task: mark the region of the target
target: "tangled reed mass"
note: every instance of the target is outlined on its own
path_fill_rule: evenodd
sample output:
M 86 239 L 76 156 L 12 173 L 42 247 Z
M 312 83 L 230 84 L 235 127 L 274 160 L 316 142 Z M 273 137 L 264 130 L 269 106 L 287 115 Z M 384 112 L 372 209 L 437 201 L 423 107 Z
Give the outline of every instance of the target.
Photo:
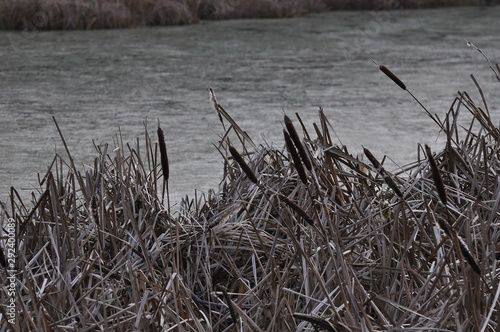
M 290 138 L 285 149 L 256 145 L 219 104 L 211 90 L 213 103 L 224 128 L 217 146 L 225 162 L 224 175 L 219 190 L 181 201 L 173 212 L 168 201 L 168 175 L 161 174 L 168 164 L 161 130 L 152 138 L 146 129 L 144 146 L 130 146 L 118 137 L 113 148 L 99 145 L 93 166 L 78 172 L 68 151 L 68 159 L 56 155 L 47 174 L 40 179 L 40 194 L 33 194 L 33 204 L 24 203 L 13 188 L 9 202 L 2 203 L 1 216 L 3 224 L 9 217 L 16 221 L 17 260 L 16 285 L 17 320 L 15 324 L 5 322 L 6 287 L 1 287 L 0 331 L 264 331 L 390 331 L 411 330 L 457 331 L 498 331 L 500 234 L 499 128 L 493 125 L 485 102 L 480 108 L 465 92 L 460 93 L 443 119 L 435 118 L 447 142 L 437 154 L 421 149 L 422 159 L 393 173 L 386 171 L 381 160 L 365 149 L 370 164 L 351 154 L 346 147 L 333 144 L 330 123 L 321 109 L 313 132 L 307 132 L 299 116 L 285 119 L 287 136 L 302 131 L 298 142 Z M 436 189 L 436 175 L 442 182 Z

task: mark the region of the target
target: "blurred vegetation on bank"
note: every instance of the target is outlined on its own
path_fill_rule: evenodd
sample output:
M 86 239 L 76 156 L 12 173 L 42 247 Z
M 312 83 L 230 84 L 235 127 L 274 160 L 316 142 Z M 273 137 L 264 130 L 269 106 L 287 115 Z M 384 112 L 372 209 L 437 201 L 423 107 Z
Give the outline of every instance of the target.
M 426 8 L 449 6 L 483 6 L 499 4 L 500 0 L 336 0 L 105 0 L 101 1 L 87 0 L 0 0 L 0 30 L 53 30 L 126 28 L 140 26 L 175 25 L 193 24 L 203 20 L 213 20 L 251 18 L 275 18 L 301 16 L 311 13 L 335 10 L 388 10 Z

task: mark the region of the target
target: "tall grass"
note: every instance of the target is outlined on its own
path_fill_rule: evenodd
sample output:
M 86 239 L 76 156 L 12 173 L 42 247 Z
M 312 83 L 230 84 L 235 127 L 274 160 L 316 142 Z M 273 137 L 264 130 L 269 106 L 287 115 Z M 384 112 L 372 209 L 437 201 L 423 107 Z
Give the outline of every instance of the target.
M 245 18 L 263 18 L 290 17 L 328 10 L 339 9 L 368 9 L 373 10 L 411 8 L 426 8 L 439 6 L 462 5 L 478 5 L 499 3 L 499 0 L 451 0 L 433 1 L 419 0 L 379 1 L 363 0 L 359 1 L 347 0 L 105 0 L 101 1 L 87 0 L 0 0 L 0 29 L 5 30 L 101 29 L 135 27 L 141 25 L 176 25 L 197 23 L 201 20 Z
M 203 331 L 378 331 L 386 330 L 495 331 L 499 329 L 500 188 L 498 178 L 500 132 L 487 113 L 464 92 L 460 92 L 444 118 L 442 129 L 447 141 L 440 151 L 430 152 L 410 166 L 392 173 L 385 170 L 381 159 L 365 151 L 374 167 L 351 154 L 347 147 L 333 144 L 328 120 L 321 110 L 314 133 L 305 131 L 298 137 L 310 164 L 301 176 L 297 171 L 300 155 L 292 159 L 290 151 L 297 146 L 290 140 L 288 149 L 255 145 L 245 132 L 219 103 L 211 90 L 213 104 L 219 115 L 223 129 L 217 146 L 225 162 L 223 178 L 219 190 L 182 200 L 174 213 L 163 202 L 161 182 L 165 180 L 165 158 L 161 158 L 163 135 L 151 137 L 146 126 L 143 146 L 126 144 L 118 136 L 113 146 L 99 146 L 92 166 L 83 171 L 76 170 L 67 146 L 67 157 L 56 155 L 48 171 L 40 180 L 40 190 L 28 205 L 12 188 L 10 201 L 1 204 L 1 219 L 13 218 L 16 223 L 17 257 L 16 287 L 17 321 L 15 325 L 5 323 L 6 287 L 1 288 L 0 331 L 92 331 L 96 330 Z M 473 117 L 460 120 L 468 112 Z M 471 257 L 463 258 L 464 248 Z

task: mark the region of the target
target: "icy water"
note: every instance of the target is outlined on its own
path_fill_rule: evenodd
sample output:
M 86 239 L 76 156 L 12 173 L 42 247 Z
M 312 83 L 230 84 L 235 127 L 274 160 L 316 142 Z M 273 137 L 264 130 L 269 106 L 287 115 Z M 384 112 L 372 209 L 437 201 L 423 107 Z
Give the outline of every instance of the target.
M 154 136 L 158 119 L 165 131 L 171 164 L 171 190 L 174 202 L 186 194 L 192 197 L 196 189 L 202 192 L 218 186 L 222 172 L 222 159 L 213 145 L 222 131 L 218 118 L 209 101 L 208 85 L 216 91 L 219 101 L 240 125 L 258 142 L 282 146 L 282 111 L 290 115 L 298 112 L 309 126 L 317 119 L 318 106 L 323 106 L 341 142 L 354 153 L 360 153 L 363 145 L 379 157 L 386 154 L 400 165 L 416 160 L 418 143 L 441 147 L 437 128 L 410 96 L 400 89 L 379 71 L 373 60 L 392 69 L 431 112 L 442 116 L 450 106 L 458 90 L 468 90 L 473 97 L 479 95 L 469 76 L 472 72 L 481 84 L 489 103 L 495 122 L 499 120 L 499 83 L 495 83 L 487 63 L 479 53 L 466 46 L 465 38 L 474 43 L 494 62 L 500 61 L 500 7 L 379 12 L 335 12 L 281 20 L 241 20 L 203 23 L 190 26 L 145 28 L 122 30 L 47 32 L 0 32 L 0 200 L 6 200 L 10 186 L 14 186 L 27 198 L 37 183 L 37 173 L 44 173 L 56 153 L 65 153 L 52 118 L 56 117 L 78 166 L 82 171 L 95 157 L 93 144 L 112 143 L 120 127 L 123 140 L 135 144 L 137 136 L 143 141 L 145 120 Z

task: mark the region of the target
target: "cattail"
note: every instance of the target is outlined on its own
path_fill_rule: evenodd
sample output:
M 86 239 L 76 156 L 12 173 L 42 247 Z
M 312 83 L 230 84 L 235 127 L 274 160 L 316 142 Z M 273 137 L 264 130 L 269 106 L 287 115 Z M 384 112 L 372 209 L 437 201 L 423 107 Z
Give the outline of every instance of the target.
M 167 151 L 164 134 L 163 130 L 158 126 L 158 131 L 157 129 L 160 152 L 161 162 L 164 180 L 168 182 L 169 176 L 169 165 Z
M 377 159 L 376 159 L 368 149 L 364 148 L 363 149 L 364 153 L 367 157 L 369 160 L 377 170 L 377 172 L 379 168 L 380 170 L 380 166 L 381 166 Z
M 451 230 L 449 225 L 448 222 L 441 218 L 438 218 L 437 221 L 439 225 L 443 230 L 447 236 L 451 238 L 452 236 Z
M 289 117 L 285 114 L 284 119 L 285 125 L 292 140 L 296 147 L 303 162 L 305 167 L 310 171 L 312 170 L 312 165 L 307 153 L 305 150 L 304 146 L 303 146 L 295 128 L 292 122 Z
M 466 244 L 461 238 L 457 236 L 458 238 L 460 249 L 464 257 L 469 264 L 477 275 L 481 276 L 481 270 L 478 264 L 468 248 Z
M 425 145 L 425 148 L 428 159 L 431 169 L 436 189 L 438 193 L 440 199 L 442 203 L 446 206 L 447 204 L 447 196 L 444 184 L 439 170 L 436 163 L 435 159 L 433 158 L 431 150 L 429 146 Z
M 386 75 L 403 90 L 407 90 L 405 84 L 393 73 L 386 67 L 384 65 L 380 65 L 379 68 L 382 72 Z
M 371 153 L 368 149 L 364 148 L 364 152 L 367 157 L 376 169 L 378 173 L 382 176 L 385 182 L 396 194 L 398 196 L 403 199 L 403 195 L 399 188 L 391 177 L 380 164 L 378 161 Z
M 394 181 L 391 177 L 386 174 L 388 176 L 384 177 L 384 179 L 386 183 L 396 194 L 398 196 L 401 198 L 403 198 L 403 194 L 399 189 L 395 182 Z
M 232 156 L 240 166 L 243 171 L 247 176 L 250 180 L 252 182 L 256 184 L 258 183 L 258 182 L 257 178 L 253 172 L 236 149 L 232 146 L 229 146 L 229 150 Z
M 313 219 L 308 215 L 306 211 L 305 211 L 297 204 L 293 201 L 291 200 L 287 197 L 279 193 L 277 193 L 278 198 L 287 205 L 298 214 L 309 224 L 312 226 L 314 223 Z
M 459 248 L 462 254 L 462 255 L 477 275 L 481 276 L 481 270 L 479 265 L 466 244 L 463 240 L 449 224 L 448 222 L 441 218 L 438 218 L 437 221 L 439 225 L 446 235 L 456 243 L 458 242 Z
M 285 143 L 294 163 L 296 169 L 302 182 L 302 183 L 307 184 L 307 176 L 304 169 L 299 156 L 287 131 L 283 130 L 285 141 Z

